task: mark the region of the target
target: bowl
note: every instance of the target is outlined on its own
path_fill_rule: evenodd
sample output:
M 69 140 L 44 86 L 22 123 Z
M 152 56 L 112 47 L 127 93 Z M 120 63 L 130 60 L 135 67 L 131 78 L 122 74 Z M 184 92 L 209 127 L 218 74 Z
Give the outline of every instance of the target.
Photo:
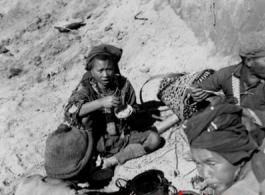
M 92 188 L 98 189 L 103 188 L 103 187 L 108 185 L 114 175 L 114 171 L 113 170 L 109 168 L 104 168 L 106 169 L 101 169 L 94 172 L 92 174 L 90 177 L 90 183 Z
M 126 104 L 124 105 L 122 105 L 118 107 L 114 110 L 115 116 L 120 119 L 124 119 L 127 118 L 132 114 L 133 110 L 133 109 L 130 105 Z

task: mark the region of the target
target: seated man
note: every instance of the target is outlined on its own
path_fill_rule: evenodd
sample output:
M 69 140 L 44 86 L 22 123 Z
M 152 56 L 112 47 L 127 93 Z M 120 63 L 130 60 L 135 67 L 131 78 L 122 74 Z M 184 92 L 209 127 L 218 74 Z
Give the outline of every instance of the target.
M 265 154 L 259 150 L 257 144 L 254 140 L 241 121 L 242 108 L 232 104 L 221 104 L 206 109 L 204 112 L 199 113 L 188 120 L 183 126 L 185 132 L 187 136 L 191 149 L 191 156 L 197 166 L 197 169 L 200 175 L 205 179 L 206 187 L 213 189 L 215 195 L 230 195 L 234 194 L 247 195 L 257 195 L 265 193 Z
M 35 175 L 29 176 L 24 179 L 19 185 L 16 191 L 15 195 L 69 195 L 78 194 L 78 184 L 87 182 L 93 166 L 92 157 L 93 146 L 92 131 L 90 130 L 79 130 L 75 128 L 68 127 L 67 125 L 60 125 L 57 130 L 51 133 L 48 137 L 46 142 L 45 155 L 45 169 L 48 176 Z
M 253 119 L 254 122 L 258 125 L 265 127 L 265 85 L 264 81 L 265 77 L 265 34 L 261 32 L 258 32 L 247 35 L 241 44 L 239 54 L 242 60 L 239 64 L 223 68 L 216 72 L 211 76 L 209 78 L 198 84 L 195 87 L 192 91 L 191 95 L 195 101 L 199 102 L 207 98 L 210 94 L 203 90 L 217 91 L 222 90 L 229 102 L 233 102 L 243 107 L 243 114 L 248 117 Z
M 105 157 L 103 164 L 103 168 L 114 166 L 125 163 L 128 160 L 142 156 L 155 150 L 160 146 L 161 138 L 158 133 L 150 130 L 142 132 L 131 130 L 130 125 L 133 121 L 129 119 L 125 120 L 121 120 L 116 117 L 113 110 L 120 105 L 131 105 L 134 110 L 137 108 L 135 92 L 128 79 L 120 75 L 118 64 L 122 54 L 122 50 L 110 45 L 100 45 L 92 49 L 88 55 L 86 68 L 87 72 L 83 77 L 78 87 L 71 95 L 68 105 L 66 106 L 65 113 L 66 120 L 72 125 L 82 129 L 86 129 L 92 127 L 93 131 L 93 135 L 97 144 L 96 148 L 98 153 Z

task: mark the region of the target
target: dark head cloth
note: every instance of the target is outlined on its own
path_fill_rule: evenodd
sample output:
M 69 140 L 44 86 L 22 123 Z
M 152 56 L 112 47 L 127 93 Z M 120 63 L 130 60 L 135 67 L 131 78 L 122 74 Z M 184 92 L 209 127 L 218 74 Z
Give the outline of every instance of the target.
M 265 155 L 258 150 L 258 146 L 244 126 L 241 121 L 242 108 L 232 104 L 222 104 L 215 106 L 208 109 L 203 112 L 196 115 L 187 121 L 187 122 L 183 127 L 189 141 L 190 147 L 200 149 L 206 149 L 218 153 L 226 159 L 232 164 L 236 164 L 242 160 L 247 158 L 251 160 L 253 171 L 257 178 L 260 183 L 265 179 Z
M 104 44 L 97 46 L 92 48 L 92 49 L 89 53 L 87 57 L 86 71 L 90 69 L 92 64 L 91 63 L 94 57 L 100 54 L 103 54 L 111 56 L 114 62 L 115 66 L 116 74 L 120 74 L 120 72 L 118 66 L 118 62 L 120 61 L 123 51 L 123 50 L 111 45 Z
M 111 56 L 114 62 L 114 66 L 115 72 L 116 74 L 120 74 L 120 71 L 118 66 L 118 62 L 120 61 L 123 51 L 123 50 L 116 47 L 112 45 L 103 44 L 92 48 L 88 55 L 86 59 L 87 59 L 86 68 L 84 68 L 88 71 L 83 75 L 82 81 L 86 80 L 92 77 L 90 70 L 92 66 L 92 62 L 94 57 L 100 54 L 103 54 Z

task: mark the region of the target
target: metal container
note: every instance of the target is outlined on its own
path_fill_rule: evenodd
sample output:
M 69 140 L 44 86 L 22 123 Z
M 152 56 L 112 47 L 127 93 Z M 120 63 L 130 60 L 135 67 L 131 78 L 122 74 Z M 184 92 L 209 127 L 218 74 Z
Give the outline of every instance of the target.
M 116 181 L 116 185 L 121 189 L 123 188 L 127 188 L 131 191 L 131 195 L 164 195 L 173 194 L 178 195 L 178 193 L 177 189 L 173 186 L 161 175 L 159 171 L 155 170 L 150 170 L 140 174 L 129 181 L 127 181 L 123 179 L 119 179 Z M 121 186 L 120 184 L 120 180 L 121 181 L 127 182 L 125 186 Z M 168 193 L 170 188 L 172 192 Z

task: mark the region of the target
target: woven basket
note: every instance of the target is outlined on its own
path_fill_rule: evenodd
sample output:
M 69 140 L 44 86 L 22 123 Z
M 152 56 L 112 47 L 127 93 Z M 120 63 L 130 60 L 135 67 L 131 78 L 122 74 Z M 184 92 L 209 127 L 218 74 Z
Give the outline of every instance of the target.
M 200 83 L 214 73 L 215 71 L 211 69 L 207 69 L 200 72 L 182 74 L 181 76 L 173 77 L 168 78 L 166 77 L 160 82 L 159 91 L 157 95 L 158 99 L 164 103 L 166 105 L 182 120 L 183 120 L 187 119 L 191 117 L 193 113 L 197 111 L 197 104 L 195 103 L 191 105 L 185 104 L 186 92 L 187 89 L 193 84 Z

